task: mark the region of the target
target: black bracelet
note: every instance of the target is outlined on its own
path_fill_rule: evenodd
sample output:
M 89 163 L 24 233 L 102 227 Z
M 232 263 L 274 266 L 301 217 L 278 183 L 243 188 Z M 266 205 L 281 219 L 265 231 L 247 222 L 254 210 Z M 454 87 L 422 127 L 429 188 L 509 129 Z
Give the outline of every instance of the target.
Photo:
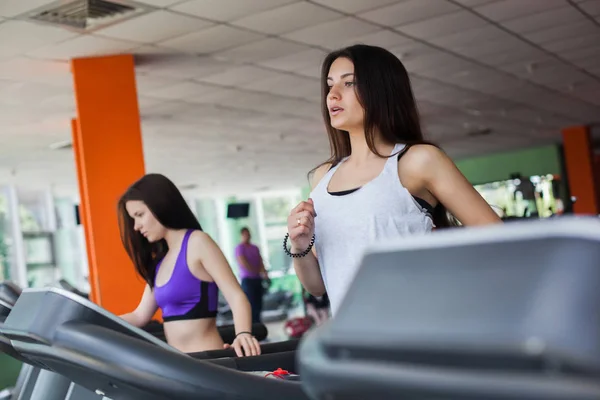
M 295 253 L 297 254 L 291 253 L 291 252 L 287 247 L 287 241 L 289 237 L 289 233 L 286 233 L 283 243 L 283 248 L 285 252 L 289 257 L 296 258 L 301 258 L 307 255 L 311 250 L 314 244 L 315 240 L 315 235 L 313 234 L 311 241 L 307 249 L 300 253 Z
M 237 333 L 235 337 L 236 337 L 242 334 L 248 334 L 252 336 L 252 333 L 247 331 L 243 331 L 238 333 Z

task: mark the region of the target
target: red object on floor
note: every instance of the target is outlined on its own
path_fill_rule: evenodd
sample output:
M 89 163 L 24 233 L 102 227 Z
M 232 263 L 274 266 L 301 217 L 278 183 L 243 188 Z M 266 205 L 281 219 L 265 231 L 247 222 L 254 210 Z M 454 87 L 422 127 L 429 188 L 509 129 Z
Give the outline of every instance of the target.
M 277 369 L 277 370 L 272 373 L 279 376 L 282 375 L 288 375 L 289 373 L 289 372 L 280 368 Z
M 302 337 L 304 333 L 305 333 L 312 327 L 313 323 L 312 319 L 308 317 L 300 317 L 298 318 L 294 318 L 287 321 L 284 329 L 289 338 L 298 338 Z
M 265 377 L 268 377 L 269 375 L 273 375 L 282 379 L 285 379 L 281 376 L 288 375 L 289 375 L 289 372 L 280 368 L 278 368 L 278 369 L 265 375 Z

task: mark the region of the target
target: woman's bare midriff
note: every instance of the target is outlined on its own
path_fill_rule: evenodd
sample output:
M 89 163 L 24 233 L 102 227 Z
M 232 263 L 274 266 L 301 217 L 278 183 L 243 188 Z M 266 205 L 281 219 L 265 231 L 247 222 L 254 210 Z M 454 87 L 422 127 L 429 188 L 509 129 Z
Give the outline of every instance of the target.
M 208 319 L 184 320 L 172 321 L 164 323 L 164 331 L 168 344 L 177 349 L 185 353 L 190 353 L 211 350 L 218 350 L 223 349 L 224 343 L 217 329 L 216 321 L 213 317 Z

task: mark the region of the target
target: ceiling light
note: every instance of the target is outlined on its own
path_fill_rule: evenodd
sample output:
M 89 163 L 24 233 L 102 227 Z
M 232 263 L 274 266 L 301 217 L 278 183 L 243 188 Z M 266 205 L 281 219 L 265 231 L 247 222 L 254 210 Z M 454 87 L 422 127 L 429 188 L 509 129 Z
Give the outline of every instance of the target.
M 480 128 L 480 129 L 467 132 L 467 136 L 472 137 L 484 136 L 488 135 L 492 133 L 492 130 L 489 128 Z
M 61 141 L 50 144 L 49 147 L 52 150 L 61 150 L 70 149 L 73 147 L 72 142 L 71 140 L 63 140 L 65 141 Z
M 192 190 L 197 188 L 198 187 L 197 184 L 191 183 L 188 184 L 180 185 L 180 189 L 183 190 Z

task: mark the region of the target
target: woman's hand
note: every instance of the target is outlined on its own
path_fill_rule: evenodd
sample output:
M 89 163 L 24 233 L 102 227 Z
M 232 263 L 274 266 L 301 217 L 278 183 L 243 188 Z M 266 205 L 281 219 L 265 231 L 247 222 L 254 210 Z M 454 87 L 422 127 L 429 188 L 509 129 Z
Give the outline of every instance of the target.
M 292 247 L 298 251 L 303 251 L 307 249 L 310 244 L 314 231 L 314 219 L 316 215 L 312 199 L 308 199 L 308 201 L 302 201 L 292 210 L 288 218 L 288 222 L 287 226 L 290 240 Z
M 249 356 L 256 356 L 261 354 L 260 344 L 258 342 L 255 337 L 248 333 L 242 333 L 237 335 L 231 345 L 227 344 L 223 345 L 225 349 L 233 347 L 238 357 Z

